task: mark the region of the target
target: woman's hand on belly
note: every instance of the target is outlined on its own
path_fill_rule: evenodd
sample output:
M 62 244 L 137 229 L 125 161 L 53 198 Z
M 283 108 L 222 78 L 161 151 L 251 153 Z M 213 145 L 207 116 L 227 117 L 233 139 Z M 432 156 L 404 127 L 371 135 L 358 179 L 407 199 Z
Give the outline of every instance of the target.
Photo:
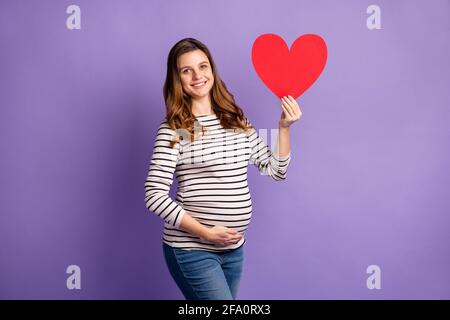
M 224 226 L 215 226 L 207 230 L 209 231 L 205 234 L 204 239 L 213 243 L 219 246 L 226 246 L 234 244 L 238 242 L 242 239 L 243 235 L 235 230 L 228 228 Z

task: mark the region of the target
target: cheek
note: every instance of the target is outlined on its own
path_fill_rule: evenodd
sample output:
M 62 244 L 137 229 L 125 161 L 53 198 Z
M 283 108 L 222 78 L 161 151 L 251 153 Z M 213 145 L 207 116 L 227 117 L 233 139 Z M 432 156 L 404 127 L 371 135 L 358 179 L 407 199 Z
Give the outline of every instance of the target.
M 187 87 L 189 85 L 190 81 L 191 80 L 187 77 L 181 77 L 181 79 L 180 79 L 183 86 Z
M 210 71 L 209 71 L 205 73 L 205 76 L 209 79 L 211 83 L 214 81 L 214 77 L 212 72 Z

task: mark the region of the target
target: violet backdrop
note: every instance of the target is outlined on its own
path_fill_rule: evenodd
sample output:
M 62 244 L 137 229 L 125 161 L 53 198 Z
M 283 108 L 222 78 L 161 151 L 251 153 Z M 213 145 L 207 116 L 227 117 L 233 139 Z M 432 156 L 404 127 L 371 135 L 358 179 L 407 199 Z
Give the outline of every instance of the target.
M 279 34 L 289 46 L 302 34 L 313 33 L 322 36 L 328 45 L 328 59 L 324 72 L 313 86 L 297 100 L 304 115 L 292 128 L 292 159 L 286 181 L 277 182 L 259 174 L 254 166 L 248 168 L 254 215 L 248 233 L 239 299 L 450 299 L 450 215 L 450 128 L 449 1 L 281 0 L 277 1 L 201 0 L 167 1 L 121 0 L 30 1 L 2 0 L 0 4 L 0 299 L 183 299 L 164 263 L 162 252 L 162 220 L 147 210 L 144 203 L 144 185 L 157 128 L 165 113 L 162 94 L 167 54 L 174 43 L 185 37 L 195 37 L 209 46 L 222 78 L 257 129 L 276 128 L 281 111 L 278 100 L 256 75 L 251 62 L 252 42 L 263 33 Z M 81 7 L 81 30 L 66 29 L 67 7 L 73 3 Z M 368 30 L 366 8 L 373 3 L 381 7 L 381 30 Z M 67 266 L 78 265 L 81 269 L 81 290 L 67 290 Z M 381 267 L 381 289 L 369 290 L 366 285 L 368 265 Z

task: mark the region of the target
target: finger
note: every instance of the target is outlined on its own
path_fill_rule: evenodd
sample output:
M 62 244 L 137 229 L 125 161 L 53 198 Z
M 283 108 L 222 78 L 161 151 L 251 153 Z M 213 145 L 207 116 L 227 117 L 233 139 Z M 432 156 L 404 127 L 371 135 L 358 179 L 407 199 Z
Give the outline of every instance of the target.
M 283 97 L 283 102 L 284 100 L 289 107 L 293 107 L 296 102 L 294 101 L 296 100 L 292 101 L 292 99 L 287 96 Z
M 284 101 L 284 105 L 286 108 L 288 112 L 291 117 L 295 117 L 295 115 L 292 109 L 293 109 L 292 103 L 290 102 L 288 98 L 284 98 L 283 101 Z
M 234 241 L 239 240 L 243 237 L 240 235 L 232 237 L 233 242 Z
M 302 114 L 301 110 L 298 104 L 296 102 L 293 107 L 293 109 L 295 116 L 297 119 L 300 118 L 300 117 Z
M 295 115 L 298 116 L 301 114 L 301 111 L 299 106 L 297 102 L 292 96 L 288 96 L 291 103 L 292 110 L 293 110 Z
M 293 120 L 294 121 L 299 119 L 301 115 L 301 113 L 298 107 L 296 106 L 295 106 L 288 109 L 286 109 L 290 112 L 291 120 Z
M 296 101 L 293 97 L 289 95 L 287 98 L 289 102 L 289 104 L 291 108 L 290 108 L 294 115 L 297 116 L 298 114 L 298 105 Z
M 220 237 L 220 241 L 228 241 L 231 237 L 231 235 L 224 233 L 226 234 L 221 234 Z
M 283 112 L 284 119 L 290 119 L 290 115 L 287 109 L 284 105 L 281 105 Z
M 288 108 L 289 106 L 289 101 L 286 99 L 288 98 L 282 97 L 281 102 L 281 104 Z
M 294 105 L 298 104 L 297 103 L 296 101 L 292 96 L 288 95 L 288 98 L 290 102 Z
M 282 106 L 284 114 L 287 120 L 291 120 L 292 116 L 290 112 L 285 104 L 280 105 Z
M 302 113 L 302 112 L 299 105 L 295 99 L 291 96 L 290 95 L 291 100 L 293 103 L 293 108 L 296 118 L 299 119 L 301 117 Z

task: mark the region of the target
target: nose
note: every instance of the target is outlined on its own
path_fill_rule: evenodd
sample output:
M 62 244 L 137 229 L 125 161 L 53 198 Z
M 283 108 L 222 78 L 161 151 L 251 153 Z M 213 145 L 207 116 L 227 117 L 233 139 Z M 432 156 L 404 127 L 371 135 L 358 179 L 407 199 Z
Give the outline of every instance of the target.
M 194 71 L 193 74 L 193 78 L 196 79 L 200 78 L 200 72 L 196 71 Z

